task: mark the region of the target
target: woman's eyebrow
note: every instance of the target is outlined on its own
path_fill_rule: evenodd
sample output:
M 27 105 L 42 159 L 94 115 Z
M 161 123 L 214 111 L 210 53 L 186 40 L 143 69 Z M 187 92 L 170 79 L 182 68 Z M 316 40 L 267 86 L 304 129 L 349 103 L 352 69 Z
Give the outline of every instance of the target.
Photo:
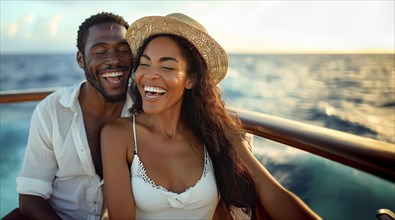
M 144 54 L 140 57 L 143 58 L 144 58 L 148 60 L 151 60 L 149 56 L 145 54 Z
M 168 61 L 173 61 L 179 63 L 179 62 L 176 58 L 170 57 L 162 57 L 158 60 L 161 62 Z M 150 61 L 151 61 L 151 59 L 148 55 L 144 54 L 140 56 L 142 57 L 140 58 L 144 58 Z
M 159 60 L 162 62 L 172 60 L 170 61 L 174 61 L 178 63 L 178 60 L 172 57 L 161 57 Z

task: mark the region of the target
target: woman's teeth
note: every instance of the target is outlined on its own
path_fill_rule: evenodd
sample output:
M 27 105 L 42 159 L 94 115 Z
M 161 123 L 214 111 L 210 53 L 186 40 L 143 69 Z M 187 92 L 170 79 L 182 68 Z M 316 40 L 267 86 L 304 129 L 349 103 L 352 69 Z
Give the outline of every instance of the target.
M 160 93 L 164 93 L 167 91 L 163 89 L 158 87 L 144 86 L 144 90 L 147 92 Z
M 144 90 L 146 93 L 146 97 L 151 98 L 156 98 L 162 95 L 167 91 L 163 89 L 158 87 L 144 86 Z

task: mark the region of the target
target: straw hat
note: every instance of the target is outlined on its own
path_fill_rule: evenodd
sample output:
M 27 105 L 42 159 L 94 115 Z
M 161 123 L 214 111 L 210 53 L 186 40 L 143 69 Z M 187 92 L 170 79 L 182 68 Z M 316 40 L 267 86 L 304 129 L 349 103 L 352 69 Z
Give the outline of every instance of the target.
M 175 13 L 165 16 L 148 16 L 140 19 L 131 24 L 126 33 L 126 38 L 131 47 L 134 57 L 136 57 L 138 48 L 140 47 L 145 39 L 153 35 L 164 34 L 171 34 L 183 37 L 192 43 L 197 49 L 205 61 L 212 79 L 213 79 L 215 83 L 219 83 L 225 76 L 227 71 L 228 65 L 227 55 L 224 49 L 209 35 L 204 27 L 192 18 L 180 13 Z

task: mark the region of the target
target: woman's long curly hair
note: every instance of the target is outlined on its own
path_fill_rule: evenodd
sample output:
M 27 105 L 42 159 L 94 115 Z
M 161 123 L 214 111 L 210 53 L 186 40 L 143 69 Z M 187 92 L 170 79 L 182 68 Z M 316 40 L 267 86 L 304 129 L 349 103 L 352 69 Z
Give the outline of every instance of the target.
M 163 34 L 151 36 L 145 40 L 138 50 L 135 62 L 134 71 L 135 72 L 140 63 L 140 58 L 149 42 L 160 36 L 166 36 L 174 40 L 181 49 L 182 55 L 187 61 L 187 75 L 196 74 L 196 81 L 192 89 L 186 90 L 183 98 L 182 111 L 182 117 L 188 124 L 196 136 L 204 143 L 211 158 L 214 167 L 216 183 L 222 199 L 227 207 L 233 206 L 243 208 L 243 211 L 247 214 L 255 210 L 255 206 L 257 199 L 257 195 L 254 180 L 248 167 L 241 159 L 237 152 L 230 142 L 233 135 L 243 135 L 240 119 L 234 114 L 230 115 L 225 108 L 225 104 L 221 97 L 220 91 L 211 78 L 205 62 L 202 57 L 193 44 L 181 37 L 174 35 Z M 134 100 L 134 104 L 131 110 L 134 113 L 143 112 L 141 95 L 135 85 L 134 80 L 131 87 L 132 96 Z

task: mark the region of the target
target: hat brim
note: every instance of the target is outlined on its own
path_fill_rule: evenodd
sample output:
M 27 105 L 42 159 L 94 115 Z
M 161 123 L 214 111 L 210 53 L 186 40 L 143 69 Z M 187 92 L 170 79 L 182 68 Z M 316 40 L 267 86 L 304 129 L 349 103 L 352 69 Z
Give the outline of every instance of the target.
M 147 16 L 136 21 L 127 29 L 126 38 L 131 48 L 134 57 L 137 57 L 137 51 L 145 39 L 151 36 L 161 34 L 171 34 L 183 37 L 192 43 L 197 49 L 205 61 L 211 77 L 214 83 L 218 83 L 226 76 L 228 65 L 227 55 L 224 49 L 209 35 L 205 32 L 186 23 L 170 17 L 158 16 Z

